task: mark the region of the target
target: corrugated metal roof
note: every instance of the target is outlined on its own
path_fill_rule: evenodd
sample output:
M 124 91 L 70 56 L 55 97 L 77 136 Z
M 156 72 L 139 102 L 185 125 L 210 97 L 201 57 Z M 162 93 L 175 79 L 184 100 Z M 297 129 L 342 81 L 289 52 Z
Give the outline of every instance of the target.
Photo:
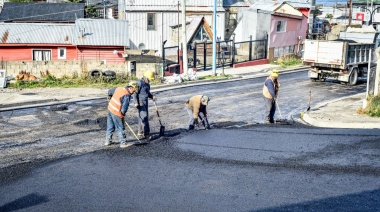
M 0 14 L 0 21 L 6 22 L 15 21 L 69 21 L 73 21 L 78 18 L 84 18 L 84 14 L 85 4 L 81 3 L 17 3 L 5 2 L 4 6 Z
M 124 20 L 104 19 L 78 19 L 75 23 L 75 28 L 73 33 L 74 37 L 73 42 L 75 45 L 98 46 L 124 46 L 129 47 L 128 21 Z
M 194 33 L 196 33 L 197 30 L 201 23 L 204 18 L 202 17 L 193 17 L 189 25 L 186 26 L 186 34 L 187 42 L 188 44 L 191 39 Z
M 72 32 L 75 24 L 54 24 L 36 23 L 32 24 L 28 23 L 0 23 L 0 43 L 13 44 L 60 44 L 70 44 L 72 40 Z
M 287 2 L 288 4 L 295 8 L 309 8 L 311 7 L 310 3 L 293 2 Z
M 254 0 L 223 0 L 223 6 L 226 7 L 244 7 L 251 6 L 253 4 Z
M 126 7 L 127 6 L 133 6 L 131 5 L 138 6 L 158 6 L 160 5 L 173 6 L 177 7 L 178 1 L 181 3 L 181 0 L 125 0 Z M 186 5 L 189 6 L 213 6 L 214 4 L 214 0 L 186 0 Z M 222 1 L 220 0 L 218 0 L 219 6 L 222 6 Z
M 130 12 L 149 11 L 155 11 L 159 12 L 170 11 L 178 11 L 178 4 L 178 0 L 126 0 L 126 4 L 125 7 L 126 11 Z M 187 0 L 186 3 L 186 11 L 192 12 L 192 11 L 196 12 L 203 11 L 213 11 L 214 0 Z M 219 5 L 218 3 L 217 11 L 225 11 L 222 4 L 222 1 L 220 0 Z M 181 12 L 181 5 L 179 5 L 179 9 Z M 179 1 L 180 4 L 182 2 L 180 1 Z
M 155 5 L 147 6 L 141 5 L 139 6 L 127 6 L 126 9 L 127 12 L 140 12 L 144 11 L 144 12 L 148 11 L 157 12 L 177 12 L 178 10 L 178 9 L 177 5 L 173 6 L 165 6 L 159 5 L 153 6 Z M 186 12 L 211 12 L 213 11 L 213 7 L 211 6 L 186 6 Z M 217 7 L 217 11 L 220 12 L 221 12 L 225 11 L 223 7 Z M 180 13 L 182 11 L 181 7 L 179 7 L 179 9 Z
M 255 9 L 268 11 L 273 12 L 279 8 L 283 3 L 281 2 L 282 3 L 276 2 L 257 2 L 250 6 L 250 9 Z
M 311 0 L 289 0 L 291 1 L 283 0 L 278 0 L 277 2 L 281 3 L 284 2 L 288 3 L 290 5 L 295 8 L 310 8 L 311 4 L 309 1 Z

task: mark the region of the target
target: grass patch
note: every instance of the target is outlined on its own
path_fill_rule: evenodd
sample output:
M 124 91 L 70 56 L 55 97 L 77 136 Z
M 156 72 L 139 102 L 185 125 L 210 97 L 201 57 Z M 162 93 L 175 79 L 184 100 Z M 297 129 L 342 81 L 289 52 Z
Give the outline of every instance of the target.
M 232 76 L 233 75 L 225 74 L 219 74 L 221 75 L 213 76 L 215 75 L 201 76 L 199 78 L 200 80 L 215 79 L 220 79 L 231 78 Z
M 380 117 L 380 96 L 369 96 L 367 100 L 367 106 L 368 107 L 364 108 L 361 107 L 357 109 L 357 113 L 360 114 L 364 114 L 368 115 L 372 117 Z
M 300 65 L 302 64 L 302 60 L 292 56 L 288 56 L 286 57 L 281 57 L 277 58 L 277 61 L 271 62 L 270 63 L 270 64 L 279 65 L 284 68 L 286 68 L 292 66 Z
M 115 79 L 111 79 L 103 77 L 98 77 L 82 76 L 80 77 L 76 75 L 72 76 L 73 77 L 64 76 L 61 78 L 57 78 L 52 75 L 48 75 L 44 78 L 38 81 L 24 81 L 20 80 L 13 83 L 9 84 L 9 87 L 14 88 L 23 89 L 27 88 L 50 87 L 74 88 L 82 87 L 97 88 L 109 88 L 123 86 L 127 85 L 131 80 L 137 80 L 137 78 L 124 74 L 117 74 Z

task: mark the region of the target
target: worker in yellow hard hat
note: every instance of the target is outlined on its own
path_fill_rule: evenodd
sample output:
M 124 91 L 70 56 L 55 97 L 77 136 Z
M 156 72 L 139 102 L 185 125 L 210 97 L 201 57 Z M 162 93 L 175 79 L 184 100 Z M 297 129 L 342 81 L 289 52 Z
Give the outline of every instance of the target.
M 125 115 L 128 109 L 132 94 L 135 93 L 137 87 L 136 82 L 131 82 L 125 87 L 121 87 L 113 88 L 108 91 L 109 100 L 108 109 L 107 119 L 106 140 L 105 145 L 107 146 L 113 144 L 112 140 L 113 132 L 116 130 L 121 148 L 125 148 L 133 145 L 133 142 L 127 142 L 126 138 L 124 120 Z
M 274 123 L 274 116 L 276 109 L 276 103 L 278 95 L 280 84 L 278 80 L 279 72 L 278 70 L 274 69 L 271 73 L 267 78 L 264 83 L 263 89 L 263 93 L 266 111 L 265 109 L 265 123 Z
M 137 83 L 137 88 L 135 96 L 136 104 L 137 105 L 135 105 L 138 110 L 138 135 L 140 139 L 142 139 L 149 138 L 150 130 L 149 122 L 148 105 L 148 99 L 153 99 L 151 100 L 156 101 L 156 96 L 153 95 L 150 91 L 150 81 L 154 80 L 154 72 L 150 71 L 145 71 L 147 72 L 144 72 L 143 76 Z

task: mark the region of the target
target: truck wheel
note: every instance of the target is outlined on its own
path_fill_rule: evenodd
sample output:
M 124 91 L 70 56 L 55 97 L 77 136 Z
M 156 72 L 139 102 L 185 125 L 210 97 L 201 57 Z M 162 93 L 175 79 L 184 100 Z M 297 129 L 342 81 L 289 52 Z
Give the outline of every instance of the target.
M 352 86 L 357 84 L 358 76 L 358 71 L 355 67 L 355 69 L 353 69 L 349 77 L 349 79 L 348 84 Z

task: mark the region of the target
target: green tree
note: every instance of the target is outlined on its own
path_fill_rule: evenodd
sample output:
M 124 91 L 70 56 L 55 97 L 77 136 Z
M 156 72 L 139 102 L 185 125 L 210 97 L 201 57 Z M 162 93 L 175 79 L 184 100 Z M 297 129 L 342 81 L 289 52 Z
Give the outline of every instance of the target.
M 98 18 L 99 16 L 99 14 L 97 10 L 95 9 L 97 9 L 97 5 L 93 5 L 95 4 L 86 6 L 85 11 L 85 17 L 88 18 Z
M 325 18 L 327 18 L 331 20 L 333 17 L 333 15 L 331 14 L 326 14 Z
M 95 18 L 99 17 L 99 15 L 96 9 L 97 9 L 97 6 L 93 4 L 91 5 L 89 5 L 85 7 L 85 18 Z M 86 0 L 67 0 L 67 2 L 74 3 L 86 3 Z

